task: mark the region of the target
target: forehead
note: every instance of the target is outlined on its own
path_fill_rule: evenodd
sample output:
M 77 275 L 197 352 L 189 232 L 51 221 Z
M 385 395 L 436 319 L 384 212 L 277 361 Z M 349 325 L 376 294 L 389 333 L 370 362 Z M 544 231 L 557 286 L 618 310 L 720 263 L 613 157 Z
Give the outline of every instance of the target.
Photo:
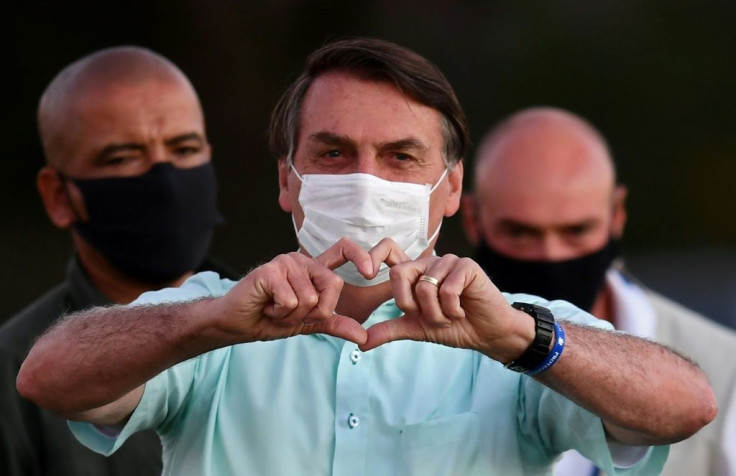
M 347 137 L 357 142 L 378 143 L 397 141 L 412 138 L 418 139 L 439 152 L 442 145 L 442 134 L 440 113 L 434 109 L 419 103 L 403 93 L 390 83 L 361 79 L 345 73 L 331 72 L 318 77 L 309 88 L 303 102 L 300 113 L 299 145 L 305 139 L 318 132 L 328 132 Z
M 611 210 L 614 181 L 613 169 L 606 149 L 590 137 L 567 124 L 549 122 L 523 127 L 518 127 L 490 146 L 481 149 L 481 161 L 476 169 L 475 188 L 481 210 L 486 217 L 514 219 L 532 224 L 569 223 L 607 215 Z
M 539 163 L 536 168 L 529 162 L 522 167 L 493 167 L 478 176 L 475 184 L 479 210 L 484 220 L 488 222 L 503 220 L 511 220 L 539 227 L 563 226 L 594 219 L 604 219 L 612 212 L 613 180 L 604 174 L 590 174 L 586 169 L 568 170 L 561 168 L 545 170 Z
M 104 84 L 89 88 L 75 95 L 69 103 L 71 114 L 83 121 L 89 122 L 114 119 L 115 127 L 124 127 L 130 124 L 147 120 L 170 121 L 202 121 L 202 113 L 195 93 L 185 84 L 168 80 L 150 80 L 132 84 Z
M 197 97 L 191 88 L 183 84 L 172 81 L 152 80 L 135 84 L 115 84 L 97 85 L 73 96 L 69 101 L 67 109 L 66 120 L 61 122 L 59 130 L 70 153 L 70 157 L 75 159 L 95 149 L 99 149 L 114 143 L 147 143 L 164 140 L 173 136 L 195 132 L 204 135 L 204 121 Z
M 487 221 L 510 220 L 540 227 L 562 226 L 594 219 L 602 219 L 610 214 L 612 205 L 612 187 L 598 186 L 590 182 L 569 182 L 566 187 L 557 187 L 552 184 L 530 182 L 520 187 L 515 187 L 510 183 L 491 189 L 486 189 L 478 194 L 480 211 Z

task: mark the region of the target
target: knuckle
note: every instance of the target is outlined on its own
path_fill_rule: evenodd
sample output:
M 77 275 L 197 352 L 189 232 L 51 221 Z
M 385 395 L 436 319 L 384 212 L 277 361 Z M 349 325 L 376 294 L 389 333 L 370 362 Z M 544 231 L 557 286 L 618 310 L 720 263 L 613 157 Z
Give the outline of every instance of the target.
M 278 255 L 269 262 L 263 266 L 272 266 L 276 267 L 287 266 L 292 260 L 290 253 L 288 254 L 284 254 Z
M 291 261 L 298 262 L 304 262 L 313 261 L 313 258 L 311 258 L 297 251 L 294 251 L 287 254 L 285 257 Z
M 464 266 L 479 266 L 473 259 L 466 257 L 462 257 L 464 258 L 459 258 L 459 263 Z
M 319 302 L 319 298 L 318 294 L 311 292 L 313 293 L 308 293 L 304 298 L 302 303 L 304 307 L 308 307 L 311 308 L 315 307 L 318 303 Z
M 413 313 L 418 311 L 419 309 L 417 304 L 414 300 L 404 296 L 396 296 L 395 299 L 396 305 L 405 313 Z
M 383 237 L 376 246 L 376 248 L 379 247 L 388 247 L 393 248 L 397 246 L 396 242 L 391 238 L 389 237 Z
M 290 311 L 294 309 L 298 306 L 299 302 L 297 298 L 294 296 L 286 296 L 282 298 L 280 303 L 280 307 L 286 310 Z
M 400 263 L 389 268 L 389 279 L 393 281 L 402 279 L 405 274 L 405 266 L 404 266 Z
M 344 281 L 338 274 L 334 273 L 330 273 L 328 276 L 328 286 L 332 288 L 334 288 L 338 290 L 341 290 L 344 284 Z
M 349 248 L 353 247 L 355 244 L 350 239 L 346 237 L 342 237 L 330 248 L 338 248 L 342 249 Z
M 441 300 L 448 300 L 453 299 L 456 295 L 455 291 L 448 286 L 443 286 L 438 290 L 438 294 Z
M 282 268 L 279 261 L 276 260 L 279 258 L 275 258 L 271 261 L 263 264 L 255 269 L 254 272 L 263 273 L 261 274 L 269 275 L 274 274 L 278 272 L 278 270 Z

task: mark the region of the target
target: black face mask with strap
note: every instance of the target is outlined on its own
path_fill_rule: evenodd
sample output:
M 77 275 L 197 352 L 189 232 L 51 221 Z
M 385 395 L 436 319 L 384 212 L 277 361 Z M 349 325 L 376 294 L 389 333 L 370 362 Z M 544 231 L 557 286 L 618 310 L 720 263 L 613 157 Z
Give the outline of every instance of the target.
M 527 260 L 515 259 L 499 253 L 488 246 L 482 237 L 476 251 L 475 259 L 501 291 L 511 293 L 524 293 L 536 295 L 549 300 L 562 299 L 570 302 L 583 310 L 590 311 L 600 290 L 604 284 L 606 272 L 619 254 L 620 245 L 619 240 L 612 238 L 600 249 L 592 253 L 574 259 L 557 261 Z
M 77 232 L 123 273 L 144 282 L 163 283 L 171 281 L 196 268 L 206 256 L 211 240 L 214 226 L 224 222 L 216 207 L 217 189 L 214 167 L 209 163 L 191 168 L 178 168 L 169 163 L 157 164 L 141 176 L 94 179 L 80 179 L 66 178 L 78 187 L 83 197 L 89 218 L 87 222 L 77 221 L 74 225 Z

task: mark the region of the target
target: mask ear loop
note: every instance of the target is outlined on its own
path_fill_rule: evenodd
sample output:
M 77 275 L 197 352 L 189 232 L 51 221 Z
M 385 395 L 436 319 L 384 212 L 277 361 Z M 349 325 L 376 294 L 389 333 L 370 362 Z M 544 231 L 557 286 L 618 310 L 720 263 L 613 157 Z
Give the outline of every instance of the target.
M 431 188 L 428 193 L 430 194 L 434 192 L 439 186 L 446 177 L 450 170 L 449 164 L 444 170 L 441 176 L 435 184 Z M 438 237 L 443 221 L 442 219 L 433 234 L 427 239 L 427 243 L 430 243 Z
M 427 239 L 427 243 L 429 244 L 430 243 L 438 237 L 440 230 L 442 226 L 443 220 L 441 220 L 432 236 Z
M 286 160 L 289 166 L 296 176 L 300 181 L 300 182 L 304 183 L 304 179 L 303 178 L 296 169 L 293 160 L 291 152 L 287 155 L 287 156 Z
M 296 169 L 293 162 L 291 151 L 287 156 L 286 160 L 288 165 L 295 175 L 303 185 L 304 181 L 303 178 Z M 297 238 L 298 250 L 302 250 L 303 249 L 298 237 L 299 235 L 299 230 L 296 223 L 293 212 L 291 214 L 291 219 L 296 238 Z
M 430 194 L 434 192 L 446 177 L 448 175 L 450 168 L 448 165 L 444 170 L 441 176 L 435 184 L 430 188 L 429 193 Z

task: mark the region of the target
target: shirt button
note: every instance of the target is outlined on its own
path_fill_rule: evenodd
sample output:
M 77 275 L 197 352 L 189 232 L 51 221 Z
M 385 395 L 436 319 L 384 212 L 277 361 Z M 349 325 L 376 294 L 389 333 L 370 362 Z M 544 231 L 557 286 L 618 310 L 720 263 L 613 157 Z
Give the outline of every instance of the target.
M 351 413 L 349 416 L 348 421 L 348 426 L 352 429 L 353 429 L 359 426 L 360 422 L 360 421 L 359 417 Z
M 360 351 L 356 349 L 351 352 L 350 357 L 351 362 L 355 365 L 356 364 L 361 360 L 362 356 Z

